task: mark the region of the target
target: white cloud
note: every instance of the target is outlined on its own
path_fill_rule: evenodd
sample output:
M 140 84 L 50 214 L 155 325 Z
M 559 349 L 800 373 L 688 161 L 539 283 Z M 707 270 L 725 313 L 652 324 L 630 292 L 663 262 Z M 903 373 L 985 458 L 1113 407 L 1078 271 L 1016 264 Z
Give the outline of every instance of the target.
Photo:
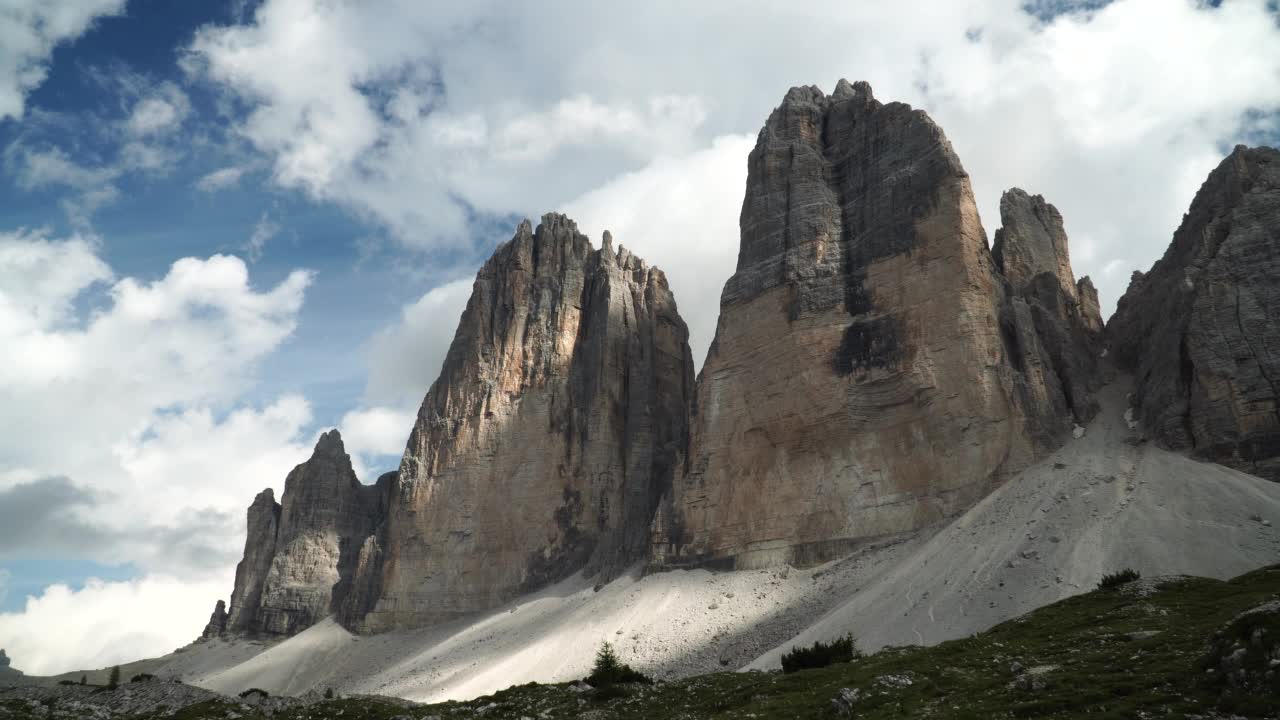
M 208 193 L 216 192 L 233 187 L 238 184 L 248 169 L 240 166 L 228 166 L 211 172 L 201 177 L 196 184 L 197 189 Z
M 700 368 L 714 334 L 719 311 L 720 291 L 737 263 L 738 215 L 746 179 L 746 157 L 756 141 L 753 136 L 735 135 L 715 139 L 709 148 L 676 158 L 660 158 L 639 171 L 622 175 L 606 185 L 568 203 L 565 209 L 596 242 L 604 230 L 611 230 L 614 240 L 665 271 L 682 315 L 690 329 L 690 342 L 695 364 Z
M 372 482 L 373 478 L 366 468 L 386 459 L 403 453 L 419 407 L 427 390 L 439 375 L 444 359 L 472 290 L 472 280 L 459 280 L 440 285 L 402 308 L 399 319 L 380 330 L 372 337 L 365 349 L 368 377 L 363 405 L 345 414 L 339 425 L 346 447 L 358 464 L 357 473 L 365 482 Z
M 7 337 L 43 328 L 59 326 L 72 319 L 72 300 L 84 289 L 112 278 L 112 271 L 97 255 L 91 242 L 77 235 L 62 241 L 51 241 L 39 232 L 21 231 L 7 236 L 0 234 L 0 266 L 6 279 L 4 287 L 0 292 L 0 334 Z
M 44 82 L 53 50 L 57 45 L 77 39 L 99 18 L 124 12 L 125 0 L 7 0 L 0 9 L 0 121 L 7 116 L 21 118 L 24 112 L 26 94 Z
M 402 308 L 398 321 L 381 330 L 371 339 L 367 353 L 369 370 L 366 400 L 375 405 L 417 409 L 430 385 L 439 375 L 444 358 L 458 325 L 462 312 L 471 293 L 473 282 L 468 278 L 444 284 L 429 291 L 416 301 Z
M 83 669 L 95 669 L 165 654 L 195 639 L 213 609 L 214 598 L 224 595 L 232 580 L 231 572 L 223 572 L 197 582 L 154 574 L 126 582 L 89 581 L 79 590 L 63 585 L 48 586 L 39 596 L 28 597 L 23 611 L 0 614 L 0 646 L 5 648 L 15 668 L 32 675 L 47 675 Z
M 251 262 L 256 262 L 261 258 L 267 243 L 277 236 L 281 230 L 280 225 L 270 218 L 268 214 L 264 212 L 254 227 L 244 248 L 246 255 Z
M 253 367 L 291 335 L 311 275 L 297 270 L 275 287 L 260 292 L 249 285 L 246 265 L 236 257 L 188 258 L 175 262 L 164 277 L 149 282 L 130 277 L 115 279 L 89 243 L 78 238 L 60 241 L 29 233 L 0 235 L 0 276 L 20 278 L 20 282 L 0 286 L 0 462 L 7 482 L 59 474 L 107 494 L 111 506 L 130 510 L 110 514 L 116 523 L 181 527 L 183 513 L 229 513 L 239 520 L 247 498 L 263 487 L 280 482 L 291 466 L 306 457 L 308 447 L 299 441 L 302 427 L 310 422 L 310 410 L 300 398 L 285 397 L 259 410 L 234 406 L 250 384 Z M 96 548 L 105 558 L 134 559 L 122 548 Z M 233 543 L 230 530 L 212 543 Z
M 159 279 L 116 277 L 91 242 L 75 237 L 60 241 L 31 230 L 0 235 L 0 276 L 17 280 L 0 285 L 0 469 L 0 491 L 26 489 L 24 496 L 38 501 L 40 487 L 76 499 L 58 515 L 70 530 L 63 544 L 80 542 L 88 547 L 59 547 L 59 551 L 109 564 L 132 563 L 148 575 L 126 583 L 93 584 L 79 592 L 52 586 L 21 613 L 0 616 L 0 646 L 9 647 L 20 667 L 43 671 L 115 662 L 167 651 L 197 635 L 215 600 L 230 591 L 230 573 L 244 542 L 244 507 L 263 486 L 279 489 L 290 468 L 309 457 L 311 410 L 304 398 L 285 395 L 256 408 L 242 403 L 256 365 L 292 334 L 311 274 L 297 270 L 270 289 L 253 288 L 244 261 L 226 256 L 180 259 Z M 5 549 L 11 554 L 25 551 L 10 542 Z
M 61 188 L 73 191 L 61 202 L 76 228 L 89 232 L 95 211 L 120 199 L 119 180 L 137 174 L 150 177 L 162 176 L 171 172 L 186 153 L 188 141 L 177 132 L 190 112 L 190 103 L 185 93 L 171 82 L 151 82 L 146 77 L 125 71 L 108 74 L 96 70 L 89 73 L 102 86 L 133 106 L 128 113 L 118 118 L 103 118 L 92 113 L 76 116 L 54 113 L 35 113 L 22 125 L 23 131 L 4 150 L 5 169 L 11 172 L 16 183 L 21 189 Z M 85 147 L 101 146 L 99 152 L 85 151 Z
M 362 455 L 367 465 L 379 457 L 398 456 L 404 452 L 410 432 L 416 420 L 416 410 L 380 406 L 357 409 L 346 413 L 339 424 L 339 428 L 349 453 Z M 361 477 L 366 482 L 373 482 L 373 477 Z
M 185 93 L 172 83 L 161 83 L 151 92 L 140 98 L 123 124 L 128 134 L 138 137 L 152 136 L 177 131 L 190 112 L 190 103 Z
M 399 0 L 353 4 L 300 0 L 268 0 L 246 24 L 202 29 L 192 47 L 193 66 L 253 108 L 239 130 L 274 163 L 276 181 L 342 204 L 387 226 L 403 242 L 419 248 L 461 243 L 469 209 L 535 216 L 656 162 L 708 151 L 716 137 L 755 133 L 790 85 L 818 83 L 830 90 L 838 76 L 870 80 L 880 98 L 924 106 L 944 126 L 973 177 L 989 232 L 998 227 L 997 204 L 1001 191 L 1014 184 L 1044 194 L 1064 211 L 1069 231 L 1082 239 L 1076 254 L 1076 273 L 1101 275 L 1102 266 L 1122 256 L 1145 266 L 1161 254 L 1195 189 L 1224 151 L 1247 131 L 1245 111 L 1280 108 L 1280 31 L 1264 0 L 1227 0 L 1220 9 L 1190 0 L 1120 0 L 1095 10 L 1092 3 L 1059 4 L 1066 12 L 1045 24 L 1018 0 L 970 0 L 941 4 L 921 0 L 841 7 L 772 2 L 753 4 L 749 13 L 730 2 L 622 7 L 569 2 L 512 7 L 486 3 L 448 8 Z M 1099 276 L 1103 305 L 1111 306 L 1124 287 Z M 707 226 L 691 234 L 706 238 L 724 222 L 707 214 Z M 738 170 L 711 183 L 712 193 L 741 175 Z M 545 41 L 547 37 L 572 37 L 572 51 Z
M 254 104 L 240 131 L 274 160 L 274 179 L 283 186 L 302 189 L 317 198 L 335 201 L 386 225 L 403 243 L 423 248 L 464 241 L 468 207 L 497 212 L 516 211 L 536 215 L 552 203 L 581 193 L 583 178 L 575 174 L 547 172 L 548 166 L 584 169 L 597 181 L 604 181 L 618 164 L 639 165 L 656 151 L 687 149 L 690 133 L 706 116 L 699 99 L 672 93 L 651 93 L 638 102 L 627 97 L 606 101 L 587 93 L 527 103 L 513 93 L 477 108 L 452 107 L 440 93 L 431 47 L 477 19 L 472 11 L 395 1 L 378 5 L 350 5 L 297 0 L 284 0 L 261 5 L 251 26 L 206 27 L 195 36 L 191 66 Z M 364 91 L 374 85 L 386 90 L 371 94 Z

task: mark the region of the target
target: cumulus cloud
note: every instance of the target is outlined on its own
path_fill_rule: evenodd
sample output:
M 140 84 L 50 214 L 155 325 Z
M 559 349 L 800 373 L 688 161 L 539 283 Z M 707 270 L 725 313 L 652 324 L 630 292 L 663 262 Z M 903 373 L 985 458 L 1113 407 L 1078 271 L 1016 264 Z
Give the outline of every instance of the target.
M 118 277 L 100 256 L 95 242 L 77 236 L 56 240 L 39 231 L 0 234 L 0 277 L 15 280 L 0 287 L 0 557 L 53 553 L 113 565 L 131 563 L 147 575 L 126 583 L 92 583 L 80 591 L 54 585 L 19 612 L 0 616 L 0 646 L 9 647 L 20 667 L 39 672 L 110 663 L 166 651 L 195 637 L 216 598 L 225 596 L 243 543 L 246 502 L 263 487 L 280 487 L 289 470 L 310 455 L 311 408 L 304 398 L 287 395 L 258 406 L 242 402 L 257 364 L 291 336 L 311 275 L 299 269 L 271 288 L 254 288 L 243 260 L 227 256 L 179 259 L 158 279 Z
M 690 344 L 696 366 L 701 366 L 712 339 L 718 317 L 720 292 L 737 262 L 738 214 L 746 181 L 746 157 L 756 141 L 753 136 L 735 135 L 716 138 L 709 148 L 676 158 L 661 158 L 636 172 L 628 173 L 566 204 L 566 213 L 577 219 L 581 228 L 597 239 L 605 229 L 611 230 L 615 240 L 665 271 L 682 316 L 690 328 Z
M 466 279 L 446 283 L 430 290 L 413 303 L 404 306 L 397 321 L 376 333 L 369 343 L 367 354 L 369 370 L 366 400 L 370 403 L 417 410 L 427 389 L 440 373 L 444 358 L 472 290 L 473 280 Z
M 362 405 L 345 414 L 339 425 L 346 447 L 359 461 L 358 473 L 367 482 L 373 480 L 365 468 L 403 453 L 420 404 L 426 391 L 439 375 L 445 356 L 471 292 L 473 283 L 468 279 L 445 283 L 427 292 L 417 300 L 403 307 L 398 318 L 375 333 L 365 348 L 368 376 Z
M 403 2 L 356 5 L 287 0 L 260 5 L 251 24 L 203 28 L 193 41 L 189 65 L 194 73 L 220 84 L 253 106 L 239 131 L 274 161 L 275 182 L 342 204 L 386 226 L 405 244 L 424 248 L 465 241 L 469 211 L 538 213 L 558 200 L 580 193 L 583 182 L 604 181 L 620 163 L 636 165 L 656 151 L 686 149 L 691 132 L 707 115 L 699 98 L 670 93 L 651 93 L 639 98 L 604 99 L 582 92 L 548 100 L 505 91 L 498 103 L 455 105 L 442 92 L 438 53 L 431 48 L 446 45 L 482 18 L 473 9 Z
M 0 557 L 10 557 L 36 549 L 45 553 L 82 552 L 102 542 L 107 534 L 91 520 L 79 515 L 82 509 L 91 508 L 98 504 L 99 498 L 93 490 L 75 486 L 67 477 L 50 477 L 22 483 L 0 490 Z
M 307 456 L 299 431 L 310 422 L 310 408 L 303 399 L 285 396 L 262 408 L 233 407 L 249 384 L 255 364 L 286 340 L 293 330 L 310 274 L 297 270 L 274 287 L 261 291 L 250 286 L 245 264 L 235 257 L 187 258 L 175 262 L 164 277 L 151 281 L 115 277 L 89 241 L 76 237 L 59 241 L 28 232 L 0 235 L 0 276 L 18 279 L 0 287 L 0 456 L 6 485 L 49 476 L 63 476 L 94 495 L 120 528 L 132 525 L 173 527 L 232 518 L 214 542 L 230 547 L 246 496 L 280 480 L 291 466 Z M 105 561 L 119 561 L 147 548 L 141 540 L 134 548 L 111 543 L 94 545 L 90 550 Z M 149 555 L 160 565 L 166 548 L 150 545 Z M 46 491 L 71 487 L 45 483 Z
M 21 118 L 24 112 L 26 95 L 44 81 L 53 49 L 60 44 L 72 41 L 89 29 L 98 18 L 123 13 L 126 0 L 8 0 L 0 10 L 0 120 L 9 117 Z
M 417 416 L 414 410 L 385 407 L 354 409 L 344 415 L 339 425 L 345 445 L 350 453 L 361 455 L 366 464 L 380 457 L 397 456 L 404 452 L 409 434 Z M 365 482 L 371 482 L 374 478 L 364 477 Z
M 188 141 L 178 132 L 192 109 L 185 93 L 172 82 L 154 82 L 144 76 L 121 69 L 111 73 L 93 69 L 88 75 L 129 109 L 122 114 L 90 112 L 75 115 L 33 111 L 16 137 L 4 148 L 5 167 L 20 189 L 56 188 L 70 191 L 62 203 L 69 217 L 76 226 L 87 232 L 97 211 L 121 198 L 120 181 L 129 176 L 158 177 L 170 174 L 187 152 Z M 95 152 L 86 151 L 86 147 L 98 148 Z
M 125 582 L 104 582 L 93 578 L 78 590 L 62 584 L 49 586 L 38 596 L 28 597 L 21 612 L 0 613 L 0 638 L 15 668 L 32 675 L 49 675 L 81 669 L 101 668 L 170 652 L 196 638 L 213 608 L 212 599 L 225 593 L 233 578 L 229 570 L 197 582 L 161 575 L 152 575 Z
M 390 228 L 403 243 L 419 247 L 466 244 L 463 231 L 472 211 L 537 215 L 668 158 L 691 158 L 709 151 L 718 137 L 755 133 L 790 85 L 818 83 L 830 90 L 838 76 L 870 80 L 879 97 L 923 106 L 941 122 L 971 172 L 987 228 L 994 231 L 999 193 L 1014 184 L 1048 196 L 1066 215 L 1077 273 L 1097 275 L 1104 306 L 1111 307 L 1123 289 L 1123 272 L 1112 280 L 1101 268 L 1120 257 L 1143 267 L 1159 256 L 1199 182 L 1234 141 L 1256 136 L 1259 122 L 1280 106 L 1280 39 L 1275 10 L 1263 0 L 1229 0 L 1218 7 L 1189 0 L 1133 0 L 1024 3 L 1019 0 L 969 0 L 941 5 L 921 0 L 843 8 L 779 2 L 754 4 L 750 13 L 720 2 L 605 8 L 568 1 L 514 8 L 479 2 L 450 9 L 395 0 L 351 5 L 303 0 L 269 0 L 241 24 L 203 29 L 191 47 L 191 68 L 252 108 L 238 130 L 274 163 L 275 182 L 339 203 Z M 737 168 L 696 191 L 716 192 L 742 175 Z M 711 238 L 724 223 L 709 212 L 699 237 Z M 545 39 L 574 37 L 571 53 Z M 681 258 L 662 263 L 674 272 Z
M 140 137 L 150 136 L 172 132 L 178 129 L 190 112 L 190 103 L 185 93 L 174 84 L 165 82 L 161 84 L 138 99 L 124 123 L 124 127 L 129 134 Z

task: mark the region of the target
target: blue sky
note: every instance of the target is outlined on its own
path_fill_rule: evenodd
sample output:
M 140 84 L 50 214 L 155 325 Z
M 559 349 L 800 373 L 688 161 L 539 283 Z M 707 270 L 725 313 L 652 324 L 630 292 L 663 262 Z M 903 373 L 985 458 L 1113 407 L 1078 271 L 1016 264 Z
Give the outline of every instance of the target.
M 997 227 L 999 193 L 1013 185 L 1044 195 L 1065 215 L 1075 273 L 1093 277 L 1108 313 L 1130 276 L 1159 257 L 1200 182 L 1235 142 L 1276 143 L 1280 103 L 1280 33 L 1275 2 L 1150 0 L 1024 2 L 1020 0 L 805 4 L 786 2 L 610 5 L 562 0 L 516 7 L 496 3 L 106 0 L 0 0 L 0 521 L 0 642 L 21 669 L 48 673 L 164 652 L 195 637 L 217 598 L 226 598 L 243 541 L 244 508 L 263 486 L 277 489 L 324 429 L 339 427 L 365 481 L 396 464 L 419 401 L 438 369 L 478 265 L 523 217 L 566 211 L 595 242 L 603 230 L 668 273 L 699 362 L 713 334 L 721 285 L 733 269 L 747 154 L 764 119 L 790 86 L 865 79 L 883 101 L 900 100 L 925 109 L 943 126 L 970 174 L 988 234 Z M 99 632 L 105 617 L 123 640 L 85 650 L 74 632 Z M 53 624 L 68 642 L 48 641 Z

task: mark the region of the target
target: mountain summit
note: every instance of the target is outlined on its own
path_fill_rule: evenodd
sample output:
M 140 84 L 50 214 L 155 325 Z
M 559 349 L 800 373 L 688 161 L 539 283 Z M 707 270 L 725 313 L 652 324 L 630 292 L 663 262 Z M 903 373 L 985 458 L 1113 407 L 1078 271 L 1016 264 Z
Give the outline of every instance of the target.
M 768 118 L 749 157 L 737 267 L 723 289 L 715 338 L 696 383 L 684 324 L 664 275 L 604 236 L 599 250 L 562 214 L 524 222 L 481 268 L 440 374 L 421 405 L 399 468 L 366 487 L 357 480 L 337 430 L 321 435 L 312 457 L 289 474 L 280 503 L 268 488 L 249 507 L 247 540 L 229 607 L 216 607 L 204 635 L 289 636 L 303 630 L 372 632 L 437 623 L 496 607 L 580 573 L 597 590 L 628 567 L 741 569 L 815 565 L 887 540 L 935 538 L 898 566 L 900 574 L 929 566 L 936 594 L 955 594 L 956 572 L 1024 583 L 1020 560 L 1053 559 L 1019 602 L 1055 600 L 1123 549 L 1145 559 L 1174 532 L 1160 488 L 1221 484 L 1203 523 L 1173 523 L 1191 536 L 1272 497 L 1252 478 L 1143 446 L 1148 439 L 1269 478 L 1280 478 L 1280 431 L 1273 380 L 1280 372 L 1280 268 L 1273 256 L 1280 216 L 1280 152 L 1239 147 L 1206 181 L 1164 258 L 1134 282 L 1105 330 L 1092 281 L 1073 277 L 1063 217 L 1045 198 L 1014 187 L 1003 194 L 993 249 L 979 219 L 968 175 L 941 129 L 922 110 L 876 100 L 869 84 L 841 81 L 829 96 L 813 86 L 792 88 Z M 901 577 L 892 574 L 846 603 L 849 618 L 869 606 L 931 624 L 915 638 L 943 638 L 1010 615 L 980 593 L 947 597 L 963 621 L 935 622 L 933 600 L 898 613 Z M 1206 554 L 1232 554 L 1240 571 L 1268 552 L 1252 533 L 1199 543 Z M 1104 537 L 1129 522 L 1165 535 L 1120 543 Z M 1187 572 L 1207 573 L 1232 564 L 1186 552 Z M 980 518 L 1004 539 L 975 541 L 965 518 Z M 904 627 L 885 623 L 874 640 L 901 643 Z M 988 605 L 981 613 L 963 609 L 979 595 Z

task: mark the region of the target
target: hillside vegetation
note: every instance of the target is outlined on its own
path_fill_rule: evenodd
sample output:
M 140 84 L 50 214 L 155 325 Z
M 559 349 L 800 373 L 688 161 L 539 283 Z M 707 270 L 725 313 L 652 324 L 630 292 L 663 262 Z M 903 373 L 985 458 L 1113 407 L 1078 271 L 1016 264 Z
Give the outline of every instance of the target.
M 1144 579 L 1071 597 L 969 638 L 926 648 L 893 648 L 847 663 L 792 673 L 720 673 L 652 685 L 613 685 L 595 690 L 583 684 L 525 685 L 463 703 L 415 705 L 369 697 L 322 699 L 273 707 L 272 717 L 287 720 L 341 717 L 345 720 L 404 718 L 780 718 L 1036 718 L 1277 717 L 1280 703 L 1280 566 L 1268 567 L 1225 582 L 1200 578 Z M 41 703 L 0 693 L 0 718 L 89 717 L 94 695 L 77 699 L 83 714 L 49 690 L 49 702 Z M 128 716 L 189 718 L 266 717 L 266 710 L 228 699 Z

